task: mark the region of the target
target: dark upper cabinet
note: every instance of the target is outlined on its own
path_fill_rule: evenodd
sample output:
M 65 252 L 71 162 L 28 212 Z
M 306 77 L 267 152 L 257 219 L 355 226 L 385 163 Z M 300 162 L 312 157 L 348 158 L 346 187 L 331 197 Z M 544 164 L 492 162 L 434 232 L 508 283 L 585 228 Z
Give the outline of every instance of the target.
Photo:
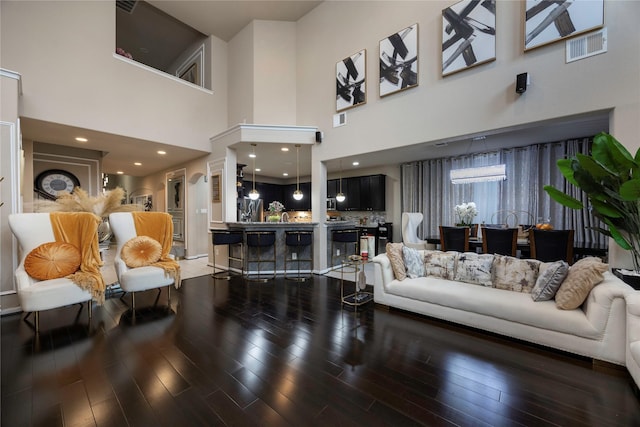
M 339 191 L 339 179 L 332 179 L 327 181 L 327 198 L 335 198 L 337 194 Z
M 351 177 L 342 179 L 342 191 L 345 195 L 346 199 L 343 203 L 337 203 L 337 210 L 342 211 L 350 211 L 354 210 L 363 211 L 369 210 L 378 211 L 385 211 L 385 175 L 370 175 L 372 176 Z M 330 185 L 328 181 L 328 195 L 329 193 Z

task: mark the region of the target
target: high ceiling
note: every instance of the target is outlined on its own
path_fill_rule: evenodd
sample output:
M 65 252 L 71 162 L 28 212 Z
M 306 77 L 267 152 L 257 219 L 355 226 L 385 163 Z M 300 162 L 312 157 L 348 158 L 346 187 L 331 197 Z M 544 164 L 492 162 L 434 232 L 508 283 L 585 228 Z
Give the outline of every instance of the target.
M 423 143 L 401 148 L 369 153 L 333 161 L 327 164 L 328 171 L 335 173 L 341 168 L 347 169 L 352 161 L 358 161 L 361 168 L 395 164 L 421 159 L 449 156 L 513 146 L 520 146 L 569 138 L 593 135 L 601 131 L 608 131 L 609 126 L 608 111 L 603 111 L 506 129 L 497 129 L 481 135 L 463 135 L 444 141 Z M 97 150 L 104 152 L 103 165 L 104 172 L 112 174 L 122 170 L 126 175 L 143 176 L 161 171 L 209 154 L 205 152 L 97 132 L 23 118 L 22 124 L 24 137 L 39 142 Z M 152 5 L 204 34 L 211 34 L 228 41 L 254 19 L 296 21 L 318 5 L 321 1 L 221 1 L 151 0 Z M 289 154 L 283 154 L 278 146 L 274 144 L 260 150 L 256 166 L 262 169 L 259 175 L 282 179 L 284 170 L 289 172 L 289 178 L 295 176 L 295 149 L 292 145 Z M 302 146 L 300 150 L 300 176 L 309 176 L 311 172 L 310 146 Z M 250 148 L 249 144 L 241 143 L 237 145 L 239 161 L 247 157 Z M 80 132 L 89 135 L 90 143 L 84 146 L 79 145 L 74 139 Z M 157 156 L 157 150 L 166 150 L 171 155 Z M 485 136 L 486 139 L 472 141 L 476 136 Z M 139 161 L 143 166 L 133 166 L 132 161 Z

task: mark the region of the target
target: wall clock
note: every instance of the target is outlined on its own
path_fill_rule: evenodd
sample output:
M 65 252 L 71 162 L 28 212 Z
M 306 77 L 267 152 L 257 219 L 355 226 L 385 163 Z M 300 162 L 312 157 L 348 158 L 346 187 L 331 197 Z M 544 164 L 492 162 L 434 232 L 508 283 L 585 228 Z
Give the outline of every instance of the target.
M 35 189 L 42 194 L 54 199 L 57 197 L 59 191 L 65 191 L 72 193 L 75 188 L 80 186 L 80 183 L 77 177 L 73 174 L 67 171 L 56 169 L 52 169 L 41 172 L 35 179 Z

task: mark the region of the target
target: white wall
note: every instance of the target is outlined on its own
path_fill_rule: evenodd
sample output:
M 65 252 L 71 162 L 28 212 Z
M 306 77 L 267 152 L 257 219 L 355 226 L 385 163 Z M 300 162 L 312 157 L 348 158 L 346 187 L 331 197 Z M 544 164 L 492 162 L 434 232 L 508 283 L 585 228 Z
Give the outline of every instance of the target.
M 451 5 L 450 1 L 369 1 L 365 2 L 324 2 L 297 23 L 298 51 L 297 72 L 298 122 L 314 124 L 324 131 L 324 142 L 314 154 L 316 161 L 462 135 L 598 110 L 613 108 L 612 132 L 631 149 L 640 146 L 637 136 L 640 132 L 640 31 L 635 21 L 640 14 L 640 1 L 605 1 L 605 23 L 608 29 L 608 52 L 566 65 L 564 41 L 523 53 L 522 17 L 525 2 L 497 1 L 497 61 L 441 78 L 441 10 Z M 378 95 L 378 57 L 380 40 L 416 22 L 419 26 L 419 87 L 383 98 Z M 335 63 L 362 49 L 367 50 L 367 104 L 347 111 L 347 126 L 332 128 L 332 117 L 335 112 Z M 515 94 L 515 76 L 523 71 L 531 74 L 532 84 L 524 95 Z
M 151 72 L 115 55 L 115 3 L 108 1 L 92 2 L 30 1 L 28 2 L 1 2 L 1 31 L 2 67 L 21 73 L 23 82 L 22 116 L 81 127 L 158 142 L 204 150 L 209 150 L 208 138 L 226 128 L 226 91 L 217 92 L 221 88 L 220 81 L 213 81 L 214 93 L 193 87 L 167 75 Z M 226 52 L 219 56 L 216 52 L 216 60 L 211 63 L 216 68 L 226 69 Z M 212 40 L 214 52 L 222 42 Z M 226 70 L 222 76 L 226 87 Z

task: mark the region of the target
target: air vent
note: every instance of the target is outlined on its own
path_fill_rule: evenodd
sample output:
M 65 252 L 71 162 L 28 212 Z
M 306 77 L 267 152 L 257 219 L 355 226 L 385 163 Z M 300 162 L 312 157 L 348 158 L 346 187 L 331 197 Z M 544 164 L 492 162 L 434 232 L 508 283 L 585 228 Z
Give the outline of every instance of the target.
M 333 118 L 333 128 L 337 127 L 342 126 L 346 124 L 346 112 L 342 112 L 344 113 L 339 113 L 334 115 Z
M 131 14 L 135 8 L 136 4 L 137 4 L 137 0 L 116 0 L 116 7 L 126 13 Z
M 566 41 L 566 61 L 567 63 L 571 62 L 606 52 L 607 50 L 607 32 L 606 27 L 596 32 L 593 32 L 583 36 Z

